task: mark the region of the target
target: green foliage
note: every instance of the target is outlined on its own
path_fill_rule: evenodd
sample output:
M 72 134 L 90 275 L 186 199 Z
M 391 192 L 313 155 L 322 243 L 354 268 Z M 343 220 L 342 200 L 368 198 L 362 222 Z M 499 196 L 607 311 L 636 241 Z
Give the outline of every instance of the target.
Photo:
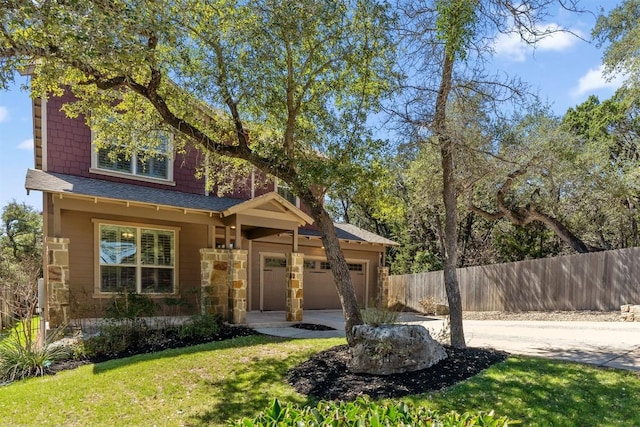
M 129 351 L 135 351 L 137 349 L 143 348 L 157 339 L 156 334 L 159 332 L 153 330 L 142 319 L 113 319 L 107 321 L 100 326 L 97 335 L 90 337 L 83 342 L 84 352 L 89 358 L 110 358 L 119 356 Z
M 497 262 L 510 262 L 519 261 L 527 259 L 535 259 L 558 255 L 560 252 L 560 245 L 558 240 L 554 237 L 553 233 L 541 224 L 535 223 L 524 226 L 520 226 L 509 224 L 501 224 L 501 226 L 494 228 L 494 248 Z
M 605 46 L 603 59 L 608 73 L 612 77 L 624 73 L 628 79 L 627 83 L 635 92 L 628 94 L 635 98 L 640 88 L 640 56 L 638 52 L 640 48 L 640 27 L 638 23 L 640 19 L 640 0 L 625 0 L 609 11 L 608 15 L 600 15 L 592 32 L 593 37 L 597 40 L 599 48 Z
M 38 255 L 41 248 L 42 215 L 33 208 L 23 203 L 19 203 L 14 200 L 2 208 L 0 228 L 0 242 L 2 250 L 0 253 L 0 260 L 3 256 L 10 256 L 14 260 L 19 260 L 24 257 Z
M 7 339 L 0 341 L 0 382 L 10 382 L 33 376 L 40 376 L 45 375 L 48 369 L 53 363 L 71 358 L 73 353 L 71 349 L 61 345 L 54 344 L 50 338 L 42 347 L 33 342 L 26 343 L 19 335 L 15 334 Z
M 311 406 L 301 407 L 292 403 L 281 404 L 278 399 L 274 399 L 270 406 L 258 416 L 252 419 L 247 418 L 229 423 L 230 426 L 241 427 L 268 426 L 363 426 L 373 427 L 392 426 L 424 426 L 461 427 L 482 426 L 501 427 L 520 423 L 509 420 L 507 417 L 498 417 L 494 415 L 493 411 L 488 413 L 481 412 L 476 414 L 449 412 L 443 414 L 433 410 L 403 402 L 374 402 L 367 398 L 359 398 L 354 402 L 330 401 L 320 401 L 315 407 Z
M 399 312 L 388 309 L 382 308 L 366 308 L 361 310 L 361 314 L 364 324 L 376 327 L 377 326 L 395 324 L 399 316 Z
M 179 338 L 193 340 L 208 340 L 213 338 L 218 335 L 221 323 L 221 319 L 219 316 L 206 314 L 204 315 L 198 315 L 192 317 L 186 322 L 178 327 L 178 334 Z
M 477 17 L 475 15 L 477 6 L 477 0 L 436 0 L 436 7 L 438 14 L 436 25 L 437 35 L 440 40 L 444 41 L 446 53 L 453 58 L 457 55 L 462 59 L 466 58 L 468 46 L 475 34 Z
M 141 317 L 150 317 L 154 316 L 157 310 L 157 306 L 149 296 L 129 291 L 127 292 L 122 292 L 113 297 L 105 310 L 105 317 L 113 319 L 135 319 Z
M 158 324 L 151 326 L 142 318 L 120 318 L 110 319 L 98 325 L 96 335 L 84 340 L 82 352 L 91 359 L 107 359 L 127 355 L 161 350 L 179 345 L 200 343 L 209 341 L 215 338 L 220 333 L 221 320 L 218 316 L 210 315 L 200 315 L 192 317 L 182 324 Z

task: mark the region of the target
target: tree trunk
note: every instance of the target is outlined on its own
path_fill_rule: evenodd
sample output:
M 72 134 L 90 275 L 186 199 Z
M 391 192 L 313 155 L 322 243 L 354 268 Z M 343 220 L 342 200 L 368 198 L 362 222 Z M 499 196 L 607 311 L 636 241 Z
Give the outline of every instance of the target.
M 440 149 L 443 178 L 443 199 L 445 210 L 444 248 L 444 266 L 443 270 L 445 287 L 450 311 L 450 335 L 451 345 L 456 348 L 466 348 L 462 319 L 462 305 L 456 271 L 457 263 L 457 193 L 452 142 L 447 131 L 446 116 L 447 99 L 451 90 L 452 75 L 454 58 L 451 54 L 445 52 L 440 86 L 437 97 L 433 127 Z
M 345 332 L 347 341 L 351 346 L 353 335 L 353 327 L 363 323 L 354 288 L 349 272 L 347 263 L 339 243 L 334 223 L 324 207 L 310 192 L 300 195 L 301 200 L 309 207 L 311 216 L 314 220 L 320 231 L 327 259 L 330 264 L 338 294 L 340 299 L 345 320 Z
M 441 156 L 444 181 L 443 192 L 443 197 L 445 208 L 445 223 L 444 242 L 445 250 L 443 274 L 444 274 L 444 281 L 450 312 L 450 333 L 451 345 L 456 348 L 466 348 L 462 319 L 462 304 L 456 270 L 457 264 L 457 202 L 454 171 L 453 158 L 449 141 L 446 142 L 441 142 Z

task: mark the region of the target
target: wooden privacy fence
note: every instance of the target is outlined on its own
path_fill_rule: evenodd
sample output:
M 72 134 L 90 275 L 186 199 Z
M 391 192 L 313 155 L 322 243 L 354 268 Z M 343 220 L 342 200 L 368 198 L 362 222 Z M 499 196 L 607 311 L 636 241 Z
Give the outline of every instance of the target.
M 538 311 L 561 310 L 619 310 L 621 304 L 640 304 L 640 248 L 625 249 L 551 258 L 457 269 L 458 278 L 464 311 Z M 389 304 L 398 303 L 414 310 L 421 311 L 420 300 L 429 297 L 442 304 L 447 303 L 442 271 L 389 276 Z

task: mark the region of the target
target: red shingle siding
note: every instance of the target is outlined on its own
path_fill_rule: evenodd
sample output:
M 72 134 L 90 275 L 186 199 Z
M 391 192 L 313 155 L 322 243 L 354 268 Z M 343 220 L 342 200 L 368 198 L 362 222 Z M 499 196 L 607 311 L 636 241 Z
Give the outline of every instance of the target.
M 175 186 L 151 183 L 136 180 L 90 173 L 91 163 L 91 129 L 86 125 L 84 117 L 80 117 L 73 119 L 67 117 L 61 110 L 62 104 L 73 101 L 73 96 L 66 94 L 61 97 L 52 97 L 47 102 L 47 171 L 86 177 L 176 191 L 199 194 L 204 194 L 204 181 L 196 179 L 195 171 L 201 157 L 200 153 L 194 149 L 189 150 L 185 153 L 176 155 L 174 162 L 174 178 Z
M 91 162 L 91 132 L 84 122 L 84 117 L 69 119 L 61 110 L 62 105 L 73 100 L 71 96 L 65 95 L 61 97 L 50 98 L 47 102 L 47 121 L 46 125 L 47 133 L 47 171 L 84 176 L 89 176 L 88 172 Z

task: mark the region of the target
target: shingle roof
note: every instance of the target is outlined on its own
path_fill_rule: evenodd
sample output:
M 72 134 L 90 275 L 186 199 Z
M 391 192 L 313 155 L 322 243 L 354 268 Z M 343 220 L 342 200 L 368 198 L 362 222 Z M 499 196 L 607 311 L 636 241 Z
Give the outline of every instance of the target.
M 399 246 L 396 242 L 350 224 L 338 223 L 334 223 L 337 233 L 339 239 L 372 243 L 389 246 Z M 310 236 L 314 236 L 319 237 L 320 235 L 319 231 L 305 228 L 301 228 L 299 231 L 299 235 Z
M 39 170 L 28 169 L 25 184 L 25 189 L 56 193 L 65 193 L 83 196 L 95 197 L 118 200 L 124 200 L 136 202 L 175 207 L 186 209 L 192 209 L 219 212 L 246 201 L 239 199 L 209 196 L 153 188 L 129 184 L 43 171 Z
M 95 197 L 117 200 L 122 200 L 188 209 L 221 212 L 235 206 L 246 202 L 246 200 L 193 194 L 129 184 L 43 171 L 39 170 L 29 169 L 26 176 L 25 189 L 54 193 L 71 194 L 80 196 Z M 393 241 L 350 224 L 335 223 L 337 233 L 339 239 L 393 246 L 399 245 Z M 320 236 L 319 232 L 311 229 L 301 228 L 298 234 L 306 236 Z

